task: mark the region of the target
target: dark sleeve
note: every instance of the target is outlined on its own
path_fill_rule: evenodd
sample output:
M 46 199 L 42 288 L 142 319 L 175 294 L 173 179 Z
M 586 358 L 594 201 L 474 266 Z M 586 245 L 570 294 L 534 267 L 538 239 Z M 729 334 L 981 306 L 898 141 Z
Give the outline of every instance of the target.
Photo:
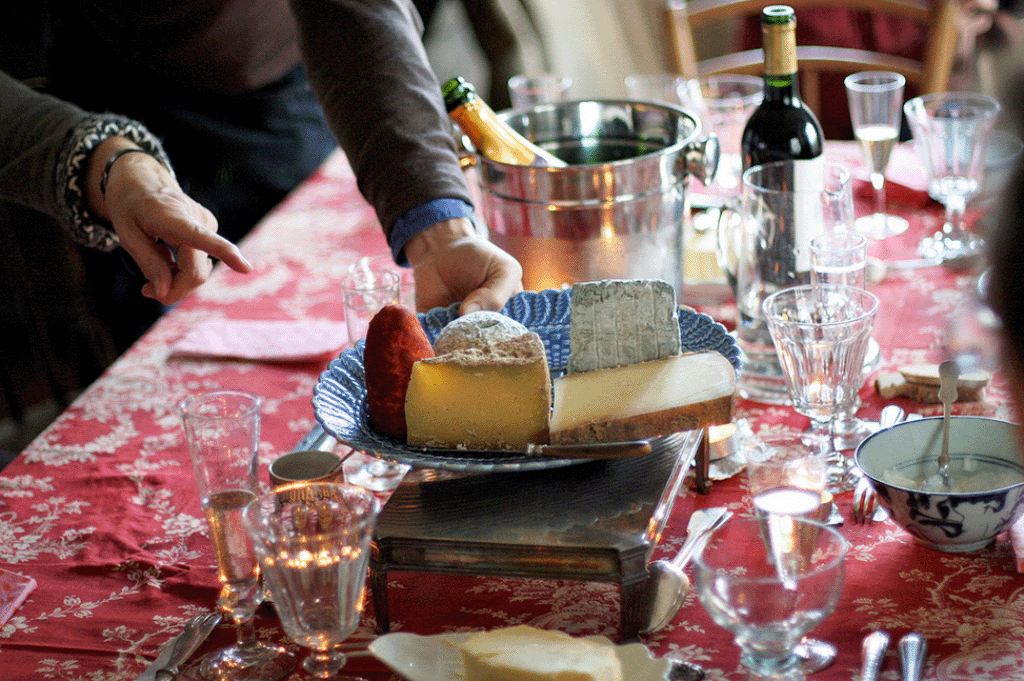
M 395 221 L 411 208 L 437 198 L 457 198 L 471 204 L 436 76 L 431 69 L 420 36 L 422 28 L 418 14 L 409 0 L 290 0 L 300 28 L 300 40 L 309 80 L 324 110 L 330 126 L 353 167 L 361 193 L 372 204 L 388 236 Z
M 152 154 L 170 168 L 170 163 L 159 141 L 139 122 L 114 114 L 90 114 L 65 101 L 36 92 L 0 71 L 0 199 L 28 206 L 56 218 L 75 240 L 85 245 L 103 250 L 112 250 L 118 243 L 117 237 L 110 225 L 93 214 L 88 208 L 84 193 L 88 157 L 91 151 L 105 139 L 117 135 L 127 137 Z

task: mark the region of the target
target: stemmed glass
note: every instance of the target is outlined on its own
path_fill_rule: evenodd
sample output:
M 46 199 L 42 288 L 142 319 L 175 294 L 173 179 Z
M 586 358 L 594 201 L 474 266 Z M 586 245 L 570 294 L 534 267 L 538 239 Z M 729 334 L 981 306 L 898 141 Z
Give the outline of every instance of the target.
M 795 650 L 802 638 L 833 612 L 839 600 L 845 575 L 844 562 L 848 544 L 833 528 L 802 518 L 773 515 L 763 519 L 734 518 L 712 533 L 694 559 L 694 572 L 698 598 L 715 623 L 731 631 L 741 651 L 740 662 L 746 667 L 749 681 L 801 681 L 806 678 Z
M 191 396 L 179 406 L 202 505 L 209 525 L 218 563 L 218 575 L 222 586 L 217 605 L 236 626 L 238 639 L 236 644 L 210 654 L 200 662 L 199 671 L 204 679 L 220 681 L 271 681 L 286 677 L 296 666 L 295 656 L 284 648 L 259 642 L 255 635 L 253 616 L 263 597 L 259 566 L 242 519 L 244 507 L 256 499 L 260 421 L 260 399 L 242 392 L 220 391 Z
M 364 599 L 370 541 L 380 505 L 372 493 L 358 486 L 338 483 L 294 483 L 276 489 L 245 509 L 244 519 L 286 633 L 298 643 L 313 650 L 303 662 L 303 667 L 316 678 L 357 678 L 336 676 L 348 661 L 340 646 L 357 629 Z
M 868 291 L 854 287 L 834 285 L 805 285 L 778 291 L 764 300 L 763 310 L 772 339 L 776 347 L 794 409 L 811 419 L 813 438 L 825 442 L 824 446 L 829 452 L 829 492 L 836 493 L 853 489 L 852 461 L 834 448 L 833 425 L 838 414 L 853 408 L 863 377 L 863 364 L 879 300 Z
M 927 172 L 929 196 L 944 204 L 946 211 L 942 229 L 921 241 L 917 249 L 922 257 L 940 262 L 974 258 L 983 255 L 984 239 L 967 230 L 964 223 L 964 214 L 968 200 L 980 190 L 983 176 L 986 142 L 1000 109 L 999 103 L 991 97 L 973 93 L 939 93 L 914 98 L 905 103 L 904 112 L 913 132 L 915 148 Z
M 811 258 L 811 284 L 816 285 L 831 284 L 851 286 L 863 289 L 866 283 L 867 239 L 862 234 L 848 231 L 836 231 L 817 236 L 810 242 Z M 857 418 L 856 413 L 862 403 L 858 395 L 849 409 L 839 413 L 833 425 L 834 447 L 840 450 L 853 449 L 867 436 L 877 431 L 879 424 Z
M 899 136 L 905 78 L 898 73 L 873 71 L 852 74 L 845 79 L 849 107 L 854 136 L 860 143 L 862 154 L 870 172 L 870 179 L 875 195 L 875 213 L 856 219 L 855 226 L 857 231 L 872 238 L 879 239 L 900 234 L 906 231 L 909 225 L 908 220 L 886 213 L 885 172 L 893 148 Z

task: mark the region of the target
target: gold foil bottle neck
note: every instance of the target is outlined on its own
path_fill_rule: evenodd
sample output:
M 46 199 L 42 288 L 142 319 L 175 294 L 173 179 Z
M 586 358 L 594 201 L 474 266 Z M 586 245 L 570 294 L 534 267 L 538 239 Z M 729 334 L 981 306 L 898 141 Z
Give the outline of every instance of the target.
M 785 76 L 795 74 L 797 70 L 796 43 L 795 31 L 796 27 L 796 20 L 791 8 L 779 6 L 766 7 L 762 15 L 762 24 L 764 55 L 764 75 L 769 76 Z M 784 9 L 789 11 L 778 11 Z

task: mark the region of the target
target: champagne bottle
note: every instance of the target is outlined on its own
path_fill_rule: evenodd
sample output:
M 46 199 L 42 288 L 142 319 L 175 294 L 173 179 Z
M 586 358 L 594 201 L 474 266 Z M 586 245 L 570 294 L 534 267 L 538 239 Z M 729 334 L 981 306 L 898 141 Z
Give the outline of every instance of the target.
M 762 102 L 748 120 L 741 140 L 744 168 L 772 161 L 810 159 L 818 158 L 822 155 L 824 135 L 818 119 L 799 96 L 795 32 L 796 18 L 793 8 L 783 5 L 772 5 L 762 9 L 762 24 L 764 55 L 764 89 Z
M 493 110 L 477 95 L 473 86 L 461 77 L 450 79 L 441 86 L 448 113 L 480 154 L 492 160 L 510 165 L 564 167 L 567 163 L 531 142 L 499 119 Z

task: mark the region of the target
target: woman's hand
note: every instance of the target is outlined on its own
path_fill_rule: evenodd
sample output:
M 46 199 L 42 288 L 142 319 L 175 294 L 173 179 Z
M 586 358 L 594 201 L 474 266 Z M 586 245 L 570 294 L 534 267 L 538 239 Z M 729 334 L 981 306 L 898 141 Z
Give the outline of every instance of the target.
M 135 261 L 148 281 L 142 288 L 142 294 L 168 305 L 179 302 L 208 278 L 212 268 L 211 256 L 219 259 L 235 271 L 249 273 L 253 268 L 234 244 L 216 234 L 218 224 L 211 212 L 186 195 L 170 172 L 160 161 L 146 153 L 126 153 L 115 161 L 108 174 L 105 197 L 99 188 L 100 176 L 110 157 L 120 150 L 138 146 L 126 138 L 112 136 L 94 148 L 89 160 L 86 195 L 91 211 L 111 222 L 123 248 Z

